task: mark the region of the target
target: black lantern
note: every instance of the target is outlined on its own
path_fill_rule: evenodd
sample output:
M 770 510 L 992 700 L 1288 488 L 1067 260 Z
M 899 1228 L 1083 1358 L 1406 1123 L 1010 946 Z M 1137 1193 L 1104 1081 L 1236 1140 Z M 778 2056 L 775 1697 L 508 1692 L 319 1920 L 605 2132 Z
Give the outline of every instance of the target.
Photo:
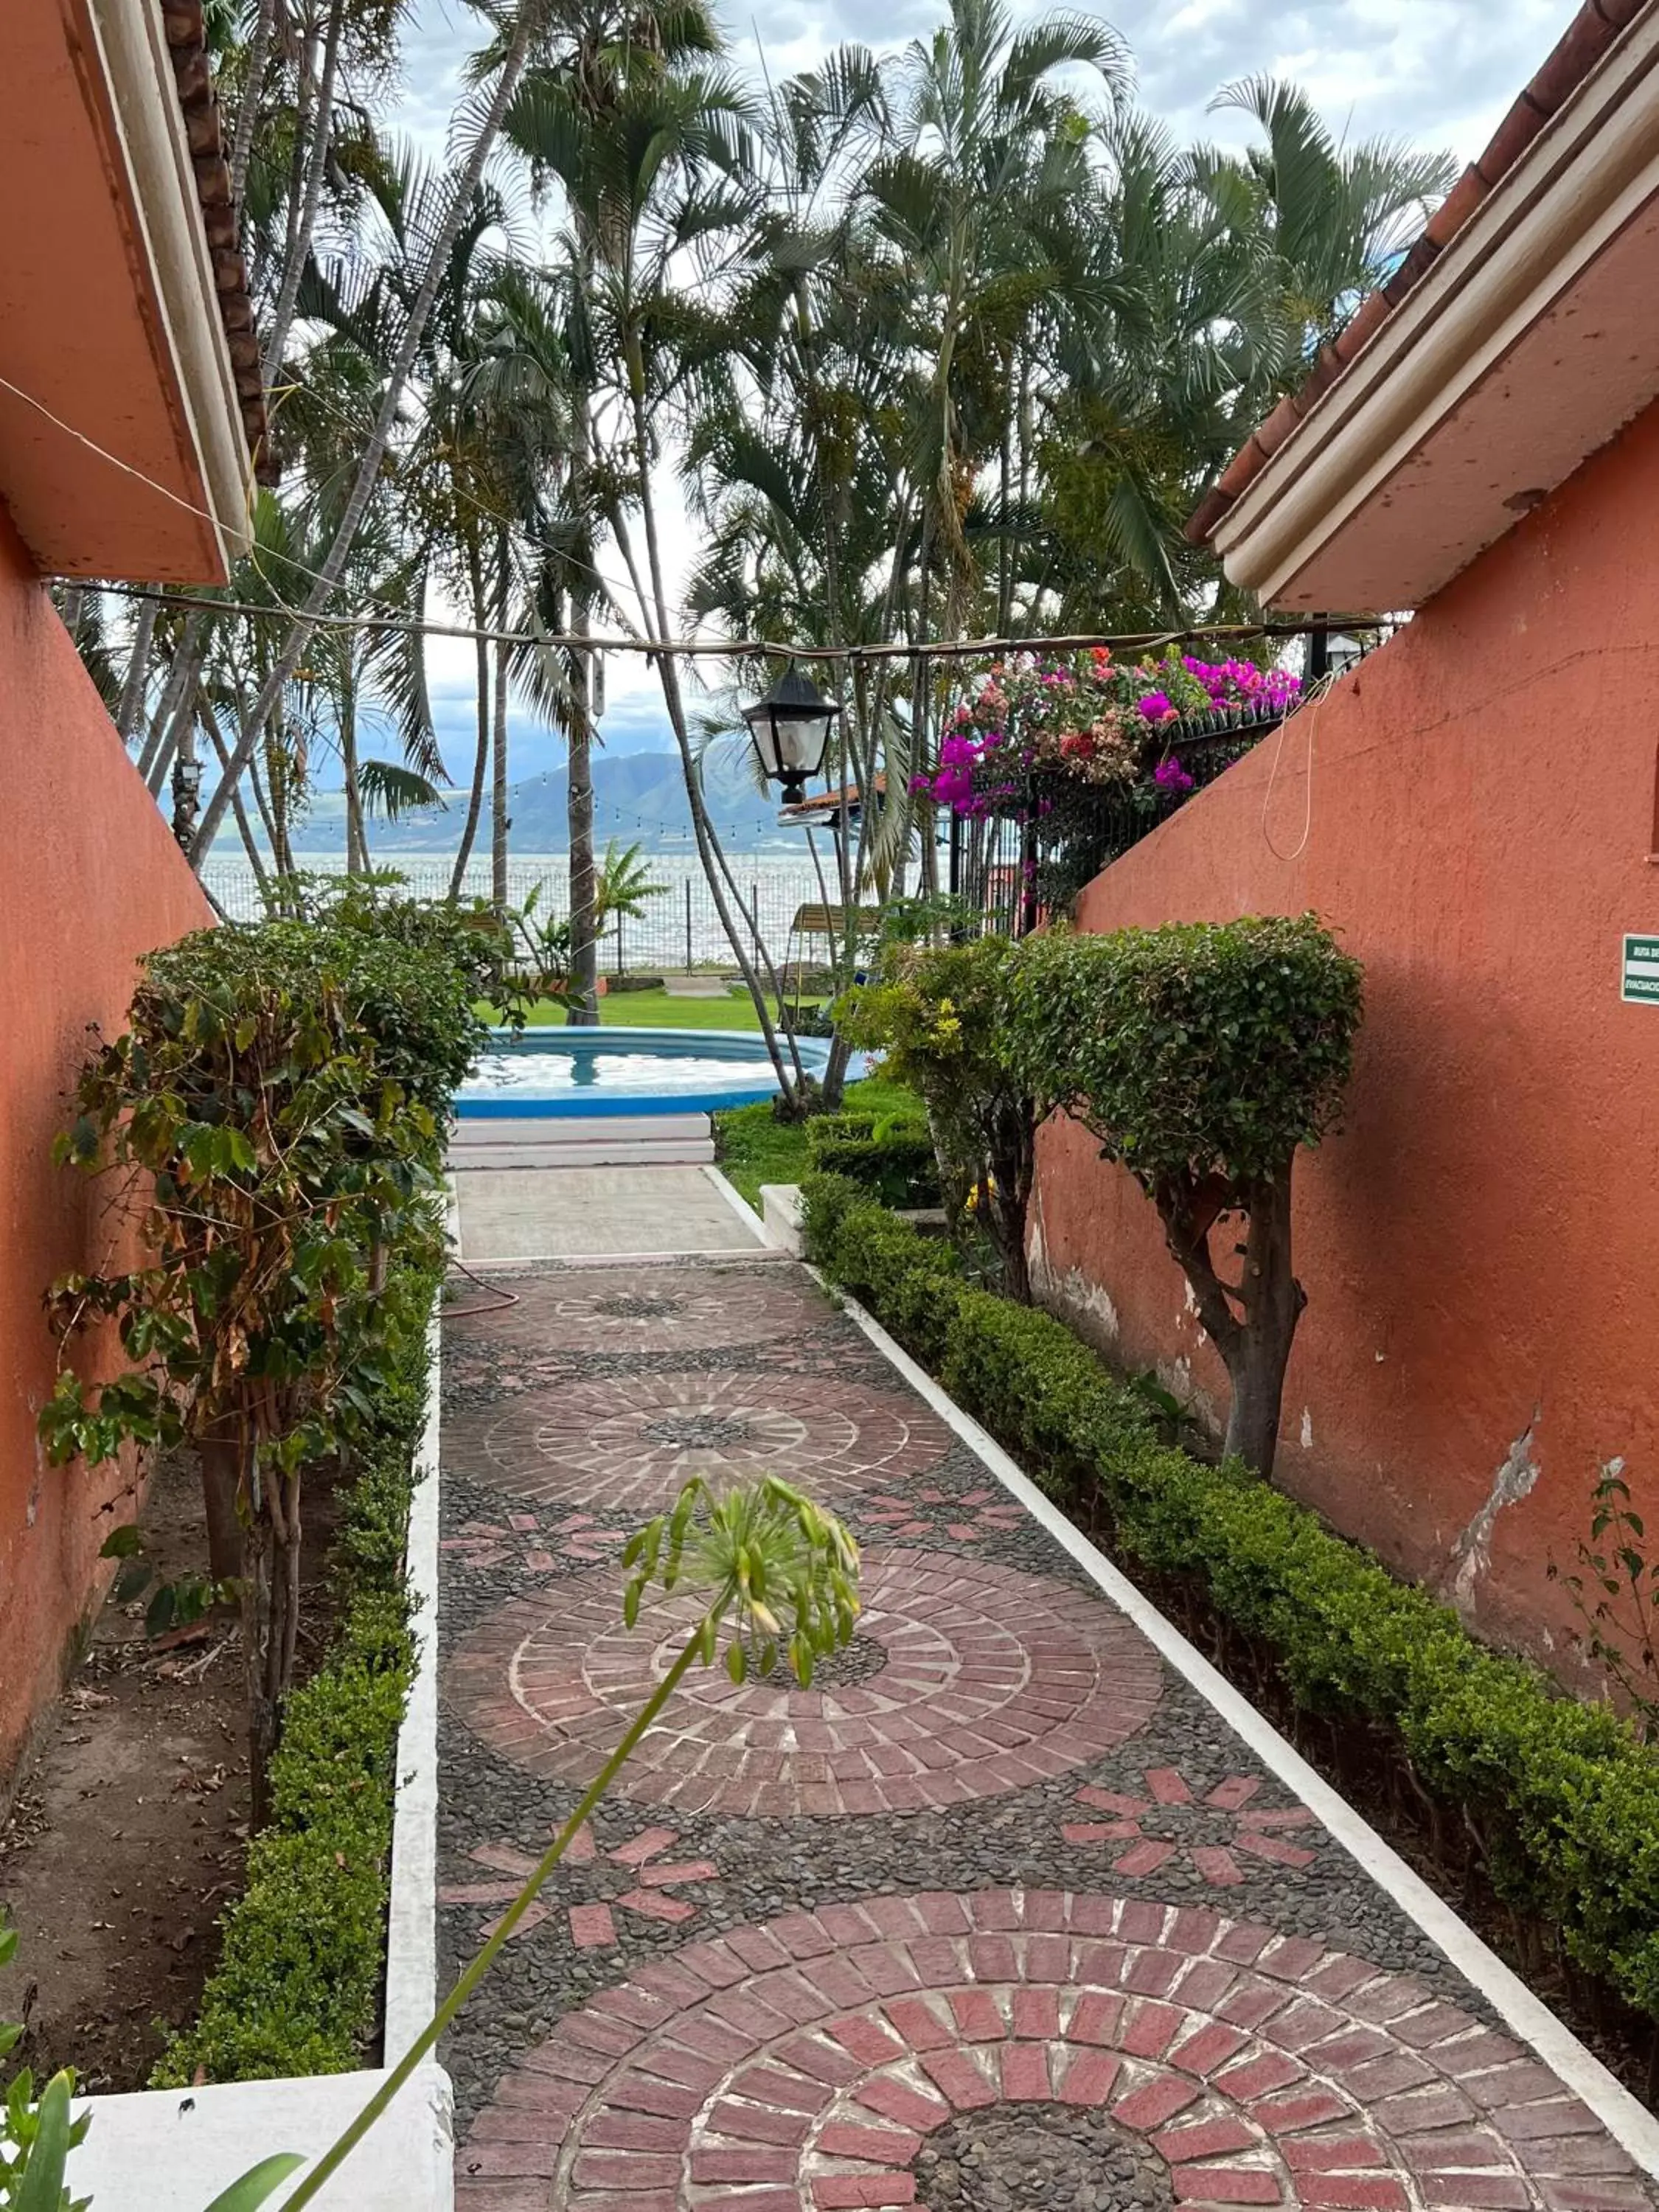
M 763 698 L 741 710 L 763 771 L 769 779 L 781 781 L 785 803 L 796 803 L 804 798 L 807 781 L 821 771 L 831 724 L 841 709 L 791 664 Z

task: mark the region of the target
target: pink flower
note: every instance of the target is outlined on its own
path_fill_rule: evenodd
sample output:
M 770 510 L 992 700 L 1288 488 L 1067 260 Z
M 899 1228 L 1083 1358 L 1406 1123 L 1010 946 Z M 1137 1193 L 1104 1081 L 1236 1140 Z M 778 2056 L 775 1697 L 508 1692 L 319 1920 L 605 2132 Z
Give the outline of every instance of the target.
M 1195 787 L 1194 781 L 1174 757 L 1162 761 L 1154 773 L 1153 781 L 1164 791 L 1170 793 L 1190 791 Z
M 1139 712 L 1149 721 L 1162 721 L 1170 717 L 1175 711 L 1166 694 L 1161 691 L 1150 691 L 1143 696 L 1137 702 Z

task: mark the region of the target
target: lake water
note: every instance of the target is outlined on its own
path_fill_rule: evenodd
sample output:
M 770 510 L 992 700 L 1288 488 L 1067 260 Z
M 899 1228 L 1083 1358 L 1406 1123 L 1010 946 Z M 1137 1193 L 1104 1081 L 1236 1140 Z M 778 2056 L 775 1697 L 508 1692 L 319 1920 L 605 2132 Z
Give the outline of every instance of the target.
M 695 853 L 644 855 L 651 879 L 665 886 L 637 919 L 617 920 L 608 928 L 601 951 L 601 966 L 607 972 L 677 969 L 713 961 L 729 965 L 732 957 L 708 886 Z M 809 859 L 763 854 L 729 855 L 744 913 L 745 936 L 751 942 L 758 935 L 776 961 L 823 952 L 823 940 L 792 941 L 792 924 L 801 906 L 822 904 L 824 892 Z M 538 912 L 561 918 L 568 911 L 568 855 L 514 854 L 507 871 L 509 901 L 520 907 L 539 886 Z M 245 856 L 214 854 L 202 869 L 204 884 L 234 920 L 257 920 L 263 912 L 255 877 Z M 453 861 L 439 855 L 404 854 L 392 862 L 414 896 L 441 897 L 447 893 Z M 467 896 L 489 896 L 492 872 L 488 854 L 470 861 L 463 884 Z M 299 866 L 319 873 L 344 874 L 343 860 L 337 855 L 300 854 Z M 827 848 L 822 846 L 831 901 L 838 897 Z

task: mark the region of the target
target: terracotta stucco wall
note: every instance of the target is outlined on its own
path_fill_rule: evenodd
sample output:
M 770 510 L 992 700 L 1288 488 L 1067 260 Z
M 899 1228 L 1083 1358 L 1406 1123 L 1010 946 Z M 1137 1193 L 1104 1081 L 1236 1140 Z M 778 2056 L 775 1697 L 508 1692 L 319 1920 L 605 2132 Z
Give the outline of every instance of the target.
M 53 1380 L 56 1352 L 42 1316 L 41 1293 L 59 1272 L 104 1263 L 112 1244 L 100 1187 L 50 1164 L 50 1147 L 95 1022 L 118 1034 L 140 954 L 212 919 L 194 880 L 139 779 L 9 523 L 0 514 L 0 1790 L 4 1785 L 33 1716 L 56 1687 L 64 1652 L 99 1584 L 98 1549 L 112 1522 L 100 1510 L 125 1486 L 121 1470 L 48 1468 L 35 1443 L 35 1415 Z
M 1446 591 L 1381 653 L 1089 886 L 1079 916 L 1088 929 L 1316 908 L 1366 965 L 1368 1012 L 1344 1133 L 1298 1165 L 1297 1265 L 1310 1297 L 1291 1359 L 1278 1469 L 1283 1484 L 1398 1565 L 1458 1595 L 1487 1631 L 1559 1655 L 1564 1599 L 1544 1570 L 1588 1524 L 1587 1493 L 1601 1462 L 1621 1454 L 1657 1533 L 1659 1491 L 1659 1006 L 1620 1003 L 1620 933 L 1659 928 L 1655 819 L 1659 690 L 1659 412 L 1650 411 Z M 1037 1228 L 1048 1298 L 1133 1367 L 1155 1364 L 1223 1408 L 1225 1375 L 1198 1328 L 1148 1202 L 1069 1124 L 1042 1135 Z

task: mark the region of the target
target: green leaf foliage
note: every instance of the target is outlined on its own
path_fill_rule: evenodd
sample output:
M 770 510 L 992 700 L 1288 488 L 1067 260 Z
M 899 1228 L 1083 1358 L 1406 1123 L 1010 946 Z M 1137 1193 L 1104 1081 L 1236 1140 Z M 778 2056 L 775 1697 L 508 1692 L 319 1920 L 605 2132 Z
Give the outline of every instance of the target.
M 817 1117 L 805 1125 L 806 1155 L 813 1170 L 838 1174 L 858 1182 L 885 1204 L 901 1207 L 928 1207 L 940 1203 L 939 1181 L 933 1140 L 926 1122 L 915 1118 L 849 1113 Z
M 1055 932 L 1025 940 L 1012 967 L 1002 1050 L 1024 1082 L 1072 1112 L 1150 1190 L 1169 1177 L 1218 1176 L 1235 1187 L 1282 1174 L 1298 1146 L 1317 1145 L 1337 1121 L 1361 1012 L 1361 969 L 1311 914 L 1083 935 Z
M 376 2029 L 384 1958 L 398 1739 L 416 1660 L 404 1559 L 415 1454 L 425 1424 L 428 1367 L 423 1339 L 404 1350 L 377 1393 L 372 1425 L 357 1443 L 328 1565 L 338 1625 L 332 1644 L 315 1674 L 290 1696 L 271 1771 L 272 1819 L 249 1846 L 245 1892 L 225 1916 L 222 1950 L 195 2023 L 172 2037 L 151 2077 L 155 2087 L 187 2087 L 198 2073 L 214 2081 L 345 2071 L 364 2064 Z M 417 1283 L 428 1312 L 436 1290 L 436 1274 L 426 1273 Z
M 1643 2012 L 1659 2019 L 1659 1754 L 1608 1707 L 1567 1698 L 1528 1663 L 1482 1647 L 1446 1606 L 1392 1577 L 1373 1557 L 1233 1463 L 1212 1468 L 1159 1441 L 1152 1410 L 1054 1318 L 963 1284 L 940 1247 L 843 1182 L 819 1176 L 805 1187 L 808 1255 L 866 1305 L 1063 1504 L 1104 1508 L 1116 1551 L 1131 1564 L 1188 1581 L 1266 1654 L 1299 1706 L 1382 1730 L 1430 1797 L 1481 1838 L 1488 1877 L 1506 1903 L 1555 1926 L 1567 1955 Z

